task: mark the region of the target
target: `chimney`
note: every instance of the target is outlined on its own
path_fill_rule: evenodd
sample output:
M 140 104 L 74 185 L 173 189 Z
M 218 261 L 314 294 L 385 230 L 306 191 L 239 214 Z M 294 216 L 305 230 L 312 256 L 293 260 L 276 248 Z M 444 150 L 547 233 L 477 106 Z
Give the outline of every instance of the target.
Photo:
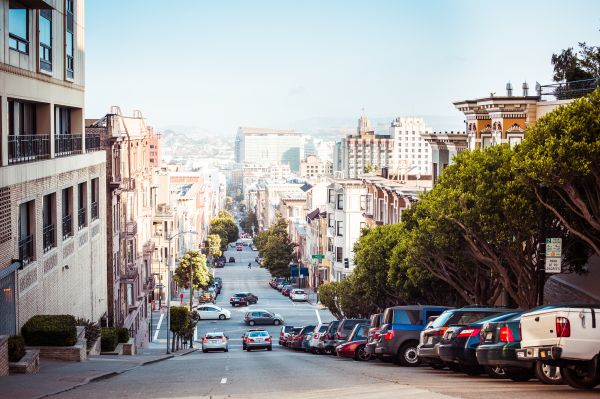
M 382 177 L 387 179 L 389 175 L 389 168 L 387 167 L 382 167 L 381 170 L 381 175 Z
M 528 91 L 529 87 L 527 83 L 528 82 L 523 82 L 522 87 L 523 93 L 523 97 L 527 97 L 528 95 Z
M 506 85 L 506 92 L 508 97 L 510 97 L 512 96 L 512 92 L 513 88 L 511 83 L 509 81 Z

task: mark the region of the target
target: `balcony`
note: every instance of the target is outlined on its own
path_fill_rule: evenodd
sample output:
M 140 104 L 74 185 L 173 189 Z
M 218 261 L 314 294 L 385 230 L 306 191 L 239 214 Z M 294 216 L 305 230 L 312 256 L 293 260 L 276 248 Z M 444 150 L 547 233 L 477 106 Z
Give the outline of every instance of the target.
M 86 212 L 86 208 L 80 208 L 78 211 L 78 229 L 81 230 L 85 227 L 87 226 L 87 222 L 86 217 L 87 216 Z
M 28 264 L 34 259 L 34 242 L 33 235 L 29 235 L 24 237 L 20 239 L 18 244 L 19 248 L 19 258 L 24 266 Z
M 63 134 L 55 136 L 55 157 L 61 157 L 79 154 L 83 153 L 82 152 L 82 138 L 81 134 Z
M 126 177 L 128 178 L 122 178 L 122 182 L 121 186 L 124 191 L 134 191 L 136 186 L 135 183 L 135 179 L 130 177 Z
M 64 240 L 72 236 L 73 234 L 72 216 L 70 214 L 66 215 L 62 218 L 62 228 L 63 240 Z
M 14 164 L 25 163 L 50 158 L 50 135 L 9 135 L 8 140 L 8 164 Z
M 56 246 L 56 229 L 55 224 L 49 224 L 51 225 L 44 226 L 43 229 L 43 249 L 44 253 L 46 253 Z
M 538 95 L 545 100 L 566 100 L 579 98 L 591 93 L 597 88 L 600 87 L 600 79 L 586 79 L 575 81 L 567 82 L 538 86 Z
M 127 222 L 126 223 L 126 231 L 125 231 L 128 236 L 135 236 L 137 233 L 137 222 L 135 221 L 129 221 Z
M 99 210 L 98 203 L 97 201 L 91 203 L 91 216 L 92 220 L 95 220 L 99 218 Z
M 139 274 L 137 269 L 133 263 L 132 264 L 128 264 L 126 269 L 123 274 L 122 272 L 120 275 L 120 279 L 121 283 L 134 283 L 137 279 Z
M 101 150 L 101 145 L 100 134 L 98 133 L 86 133 L 85 142 L 86 147 L 86 152 L 96 151 Z

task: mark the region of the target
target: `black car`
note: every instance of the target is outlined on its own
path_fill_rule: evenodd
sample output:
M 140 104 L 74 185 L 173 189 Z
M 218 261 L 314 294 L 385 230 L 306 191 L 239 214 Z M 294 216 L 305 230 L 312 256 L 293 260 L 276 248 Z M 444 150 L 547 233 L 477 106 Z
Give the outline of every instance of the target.
M 445 365 L 454 370 L 459 371 L 460 369 L 456 363 L 444 363 L 439 356 L 438 349 L 438 345 L 449 326 L 454 325 L 464 326 L 486 317 L 508 312 L 511 310 L 504 308 L 473 306 L 462 307 L 464 308 L 446 310 L 427 328 L 422 331 L 417 351 L 420 361 L 430 365 L 435 368 L 443 368 Z
M 335 334 L 339 325 L 340 321 L 336 320 L 330 323 L 326 331 L 319 338 L 319 342 L 318 347 L 320 352 L 326 354 L 330 355 L 335 354 L 336 341 Z
M 504 378 L 504 373 L 503 369 L 495 367 L 483 367 L 478 363 L 476 355 L 476 349 L 480 343 L 480 333 L 483 326 L 487 322 L 505 321 L 521 314 L 521 311 L 511 312 L 489 316 L 467 325 L 459 326 L 450 326 L 445 332 L 438 346 L 438 352 L 441 360 L 447 364 L 452 363 L 458 364 L 461 370 L 470 375 L 478 375 L 485 371 L 491 378 Z
M 295 350 L 302 350 L 302 345 L 305 335 L 313 332 L 316 326 L 314 325 L 308 325 L 310 326 L 305 326 L 296 334 L 292 336 L 291 341 L 291 345 L 288 345 Z
M 250 304 L 256 304 L 258 300 L 258 297 L 253 294 L 249 292 L 241 292 L 243 293 L 238 293 L 234 295 L 230 298 L 230 304 L 234 307 L 238 305 L 242 306 L 247 306 Z

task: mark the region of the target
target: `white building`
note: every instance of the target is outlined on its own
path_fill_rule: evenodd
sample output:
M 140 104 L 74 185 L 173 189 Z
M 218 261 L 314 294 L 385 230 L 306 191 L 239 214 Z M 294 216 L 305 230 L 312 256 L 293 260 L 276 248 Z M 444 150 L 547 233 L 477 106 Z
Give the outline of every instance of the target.
M 349 179 L 332 180 L 328 188 L 327 213 L 327 249 L 326 256 L 333 266 L 331 276 L 331 281 L 339 281 L 351 273 L 354 268 L 354 257 L 353 248 L 355 243 L 360 237 L 361 228 L 366 226 L 366 221 L 363 215 L 366 209 L 366 199 L 367 191 L 365 186 L 361 180 Z
M 300 160 L 304 158 L 304 143 L 301 133 L 291 130 L 285 130 L 262 128 L 239 127 L 235 143 L 235 148 L 236 162 L 243 164 L 247 163 L 268 165 L 281 163 L 289 165 L 292 171 L 299 171 Z
M 324 176 L 333 176 L 333 165 L 331 161 L 327 160 L 322 160 L 318 158 L 314 155 L 310 155 L 301 161 L 300 166 L 300 177 L 309 179 L 318 178 Z
M 397 117 L 391 124 L 389 129 L 390 135 L 395 140 L 395 157 L 392 175 L 412 175 L 429 176 L 432 174 L 431 167 L 431 149 L 428 143 L 422 135 L 431 134 L 432 130 L 431 127 L 427 126 L 422 118 L 418 117 Z

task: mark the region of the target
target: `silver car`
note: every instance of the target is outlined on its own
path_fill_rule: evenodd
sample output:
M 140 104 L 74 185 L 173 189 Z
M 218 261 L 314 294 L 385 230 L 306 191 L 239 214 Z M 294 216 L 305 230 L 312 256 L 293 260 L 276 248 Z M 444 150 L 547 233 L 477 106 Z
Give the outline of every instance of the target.
M 228 353 L 228 337 L 222 332 L 209 332 L 211 333 L 206 333 L 202 340 L 202 352 L 205 353 L 212 350 L 221 350 Z
M 268 332 L 263 330 L 264 331 L 252 331 L 248 333 L 245 344 L 246 348 L 248 352 L 254 349 L 266 349 L 271 352 L 272 348 L 272 340 Z

